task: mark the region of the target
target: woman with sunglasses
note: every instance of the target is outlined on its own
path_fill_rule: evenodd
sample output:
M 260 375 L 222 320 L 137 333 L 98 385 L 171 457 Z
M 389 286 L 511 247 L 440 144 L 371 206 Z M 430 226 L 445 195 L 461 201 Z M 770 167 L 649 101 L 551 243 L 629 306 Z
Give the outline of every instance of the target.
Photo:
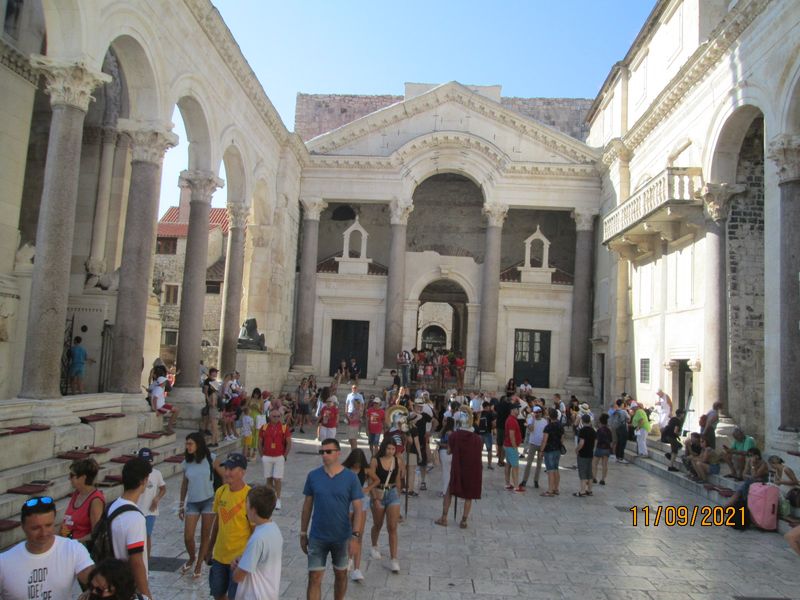
M 132 573 L 127 563 L 119 559 L 111 558 L 102 561 L 93 567 L 89 576 L 89 584 L 86 591 L 77 600 L 125 600 L 142 599 L 141 595 L 137 594 Z
M 74 489 L 69 501 L 60 530 L 60 535 L 81 541 L 88 539 L 95 526 L 102 516 L 105 506 L 104 494 L 93 485 L 99 470 L 98 462 L 91 458 L 74 461 L 70 467 L 69 476 L 70 482 Z

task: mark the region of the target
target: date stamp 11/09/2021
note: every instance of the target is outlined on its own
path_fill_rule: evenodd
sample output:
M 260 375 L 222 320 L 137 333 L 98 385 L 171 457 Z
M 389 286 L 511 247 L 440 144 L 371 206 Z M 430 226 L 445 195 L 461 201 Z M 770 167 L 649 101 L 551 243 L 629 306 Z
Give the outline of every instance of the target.
M 632 516 L 632 525 L 646 527 L 663 525 L 669 527 L 692 527 L 697 525 L 703 527 L 743 526 L 745 518 L 745 507 L 665 505 L 651 506 L 645 505 L 643 506 L 632 506 L 629 510 Z

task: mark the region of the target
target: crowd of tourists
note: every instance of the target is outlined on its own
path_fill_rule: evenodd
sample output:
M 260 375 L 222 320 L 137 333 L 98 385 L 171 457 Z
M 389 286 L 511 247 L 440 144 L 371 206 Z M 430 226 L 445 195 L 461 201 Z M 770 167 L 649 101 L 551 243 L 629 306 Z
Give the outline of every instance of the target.
M 727 464 L 730 479 L 741 482 L 730 502 L 741 505 L 753 484 L 769 480 L 786 489 L 786 498 L 796 502 L 800 487 L 797 477 L 776 455 L 764 461 L 752 437 L 735 428 L 731 445 L 717 445 L 720 404 L 700 419 L 700 431 L 684 433 L 685 410 L 675 409 L 669 396 L 660 391 L 652 408 L 624 394 L 599 414 L 574 396 L 565 402 L 558 393 L 547 399 L 535 396 L 529 382 L 509 380 L 503 393 L 467 392 L 455 383 L 443 394 L 431 394 L 423 380 L 413 391 L 408 382 L 400 356 L 393 386 L 365 398 L 351 371 L 319 388 L 312 376 L 302 380 L 294 394 L 273 394 L 258 389 L 244 390 L 235 371 L 219 380 L 216 368 L 203 373 L 201 384 L 205 405 L 199 429 L 186 436 L 177 517 L 183 522 L 186 557 L 180 575 L 206 581 L 215 600 L 279 598 L 283 536 L 272 515 L 282 510 L 280 495 L 294 436 L 308 432 L 318 440 L 322 465 L 305 475 L 298 544 L 308 558 L 308 599 L 319 598 L 328 557 L 334 570 L 334 599 L 344 598 L 349 581 L 363 582 L 362 549 L 370 513 L 369 557 L 382 561 L 381 533 L 387 531 L 389 570 L 400 573 L 398 529 L 404 518 L 401 507 L 425 492 L 442 497 L 442 515 L 432 522 L 447 528 L 453 497 L 462 499 L 459 527 L 467 530 L 473 501 L 482 498 L 484 469 L 502 468 L 504 491 L 522 495 L 532 486 L 545 499 L 565 494 L 588 499 L 609 482 L 609 461 L 626 464 L 625 447 L 634 442 L 637 456 L 648 457 L 648 439 L 656 428 L 669 448 L 670 471 L 682 464 L 688 476 L 704 483 Z M 74 490 L 61 523 L 57 523 L 55 500 L 44 495 L 27 500 L 20 511 L 26 540 L 0 555 L 0 599 L 69 598 L 75 579 L 81 584 L 81 600 L 152 598 L 148 577 L 153 531 L 167 486 L 147 447 L 122 467 L 123 496 L 109 504 L 94 482 L 100 468 L 93 459 L 76 460 L 68 473 Z M 152 409 L 172 414 L 162 365 L 154 365 L 148 394 Z M 221 439 L 241 441 L 241 450 L 222 457 L 214 453 Z M 264 483 L 252 487 L 245 482 L 247 470 L 259 461 Z M 560 463 L 566 460 L 578 476 L 562 486 Z M 785 535 L 792 548 L 800 555 L 800 527 Z M 339 399 L 336 386 L 347 384 L 350 390 Z M 574 443 L 574 460 L 567 447 L 568 434 Z M 348 441 L 349 451 L 343 458 L 341 437 Z M 369 448 L 358 447 L 363 432 Z

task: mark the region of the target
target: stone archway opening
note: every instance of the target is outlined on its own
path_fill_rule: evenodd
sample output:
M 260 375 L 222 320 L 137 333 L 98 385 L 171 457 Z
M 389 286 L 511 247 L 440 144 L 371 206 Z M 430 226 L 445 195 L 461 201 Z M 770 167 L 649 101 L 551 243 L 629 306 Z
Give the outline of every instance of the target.
M 468 297 L 466 292 L 460 284 L 452 280 L 446 279 L 439 279 L 428 284 L 420 293 L 416 335 L 417 347 L 423 348 L 425 340 L 425 332 L 435 327 L 442 332 L 444 339 L 440 348 L 466 355 L 467 343 L 467 324 L 468 318 L 467 311 Z

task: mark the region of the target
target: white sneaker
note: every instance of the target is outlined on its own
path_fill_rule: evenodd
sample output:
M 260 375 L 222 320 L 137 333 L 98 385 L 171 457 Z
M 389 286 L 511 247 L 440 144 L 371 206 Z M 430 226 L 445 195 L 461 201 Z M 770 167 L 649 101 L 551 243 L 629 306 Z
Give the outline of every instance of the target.
M 382 559 L 382 556 L 377 546 L 372 546 L 370 552 L 371 557 L 374 559 L 378 560 Z
M 275 505 L 275 510 L 281 510 L 281 500 L 279 499 L 277 499 L 276 506 Z
M 392 559 L 390 563 L 390 568 L 393 573 L 398 573 L 400 572 L 400 568 L 399 561 L 395 559 Z
M 619 459 L 618 462 L 622 464 L 629 464 L 629 461 L 625 459 Z
M 365 579 L 363 574 L 362 573 L 359 569 L 356 569 L 352 571 L 351 576 L 351 580 L 354 581 L 362 581 Z

